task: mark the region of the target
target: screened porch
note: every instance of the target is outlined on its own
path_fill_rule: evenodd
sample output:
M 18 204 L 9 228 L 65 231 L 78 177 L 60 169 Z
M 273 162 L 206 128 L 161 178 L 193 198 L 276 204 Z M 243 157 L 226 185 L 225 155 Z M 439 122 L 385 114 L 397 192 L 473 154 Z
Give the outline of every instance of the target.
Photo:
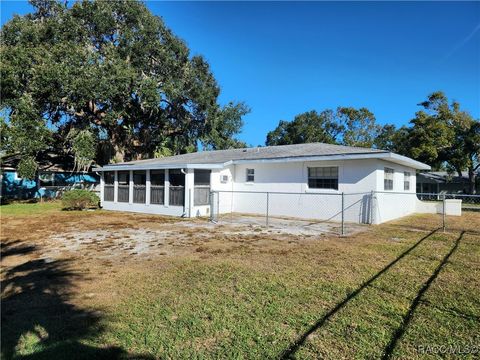
M 210 189 L 210 178 L 211 170 L 199 169 L 152 169 L 150 170 L 132 170 L 104 171 L 102 179 L 102 203 L 107 204 L 109 209 L 112 206 L 107 203 L 112 203 L 116 204 L 123 203 L 132 205 L 132 209 L 141 205 L 149 206 L 178 207 L 182 208 L 184 214 L 186 209 L 191 209 L 192 207 L 209 205 Z

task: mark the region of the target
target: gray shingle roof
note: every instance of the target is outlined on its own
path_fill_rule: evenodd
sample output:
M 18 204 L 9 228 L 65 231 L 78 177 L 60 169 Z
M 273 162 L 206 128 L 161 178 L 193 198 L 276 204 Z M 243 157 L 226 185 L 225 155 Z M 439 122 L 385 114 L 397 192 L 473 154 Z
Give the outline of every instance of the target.
M 211 151 L 204 151 L 154 159 L 141 160 L 114 164 L 117 165 L 131 165 L 136 164 L 140 165 L 155 164 L 161 165 L 176 164 L 222 164 L 229 161 L 242 160 L 274 159 L 283 158 L 317 156 L 355 154 L 382 153 L 388 153 L 388 151 L 366 148 L 345 146 L 320 143 L 309 143 L 305 144 L 299 144 L 248 148 Z

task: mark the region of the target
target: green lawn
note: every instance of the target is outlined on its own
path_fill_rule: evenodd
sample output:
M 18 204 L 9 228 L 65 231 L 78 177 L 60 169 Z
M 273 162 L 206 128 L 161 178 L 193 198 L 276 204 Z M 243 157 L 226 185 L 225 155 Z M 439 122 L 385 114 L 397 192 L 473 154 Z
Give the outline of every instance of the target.
M 53 213 L 57 212 L 61 210 L 62 205 L 60 201 L 47 201 L 43 202 L 33 202 L 35 203 L 16 202 L 0 206 L 0 214 L 3 216 L 20 216 L 39 215 L 43 215 L 47 213 Z
M 364 282 L 376 276 L 402 253 L 417 242 L 422 234 L 399 246 L 373 246 L 369 251 L 371 258 L 364 261 L 357 259 L 351 262 L 323 257 L 321 263 L 312 256 L 304 259 L 279 258 L 275 267 L 247 266 L 240 261 L 188 262 L 174 263 L 159 274 L 130 274 L 121 281 L 124 291 L 131 294 L 115 310 L 113 318 L 115 326 L 105 335 L 108 341 L 137 352 L 173 358 L 278 358 L 285 355 L 306 359 L 326 358 L 330 359 L 349 358 L 364 359 L 381 358 L 391 346 L 392 355 L 407 358 L 421 358 L 417 351 L 418 346 L 442 344 L 472 345 L 478 343 L 480 307 L 478 299 L 480 253 L 477 238 L 465 235 L 446 265 L 441 263 L 452 248 L 459 236 L 436 234 L 429 237 L 385 272 L 363 287 Z M 414 308 L 412 304 L 431 277 L 433 281 Z M 404 326 L 405 316 L 413 310 L 412 319 Z M 434 277 L 436 269 L 441 265 L 440 273 Z
M 2 358 L 50 359 L 103 358 L 185 359 L 192 358 L 276 359 L 289 357 L 301 359 L 456 358 L 453 354 L 423 354 L 421 350 L 437 346 L 447 346 L 463 350 L 480 344 L 480 236 L 478 232 L 418 230 L 408 230 L 408 224 L 435 225 L 439 219 L 425 215 L 405 219 L 398 223 L 371 227 L 367 232 L 344 238 L 333 237 L 279 239 L 272 235 L 267 239 L 257 234 L 241 236 L 225 235 L 224 229 L 213 230 L 199 245 L 196 239 L 199 231 L 188 233 L 189 244 L 175 255 L 165 257 L 160 252 L 152 258 L 129 256 L 118 259 L 104 259 L 103 244 L 91 244 L 76 255 L 46 262 L 39 260 L 44 239 L 58 230 L 60 216 L 63 225 L 97 231 L 109 226 L 115 234 L 126 225 L 145 231 L 162 225 L 160 217 L 102 212 L 83 212 L 82 218 L 59 210 L 59 204 L 33 204 L 52 213 L 34 219 L 19 210 L 10 212 L 12 221 L 2 234 L 2 243 L 10 244 L 21 259 L 5 256 L 6 265 L 2 266 Z M 478 223 L 480 215 L 471 212 L 463 227 Z M 184 232 L 166 222 L 165 227 L 174 231 L 173 243 Z M 478 354 L 463 354 L 461 358 L 474 359 Z M 464 224 L 460 219 L 451 217 L 450 223 Z

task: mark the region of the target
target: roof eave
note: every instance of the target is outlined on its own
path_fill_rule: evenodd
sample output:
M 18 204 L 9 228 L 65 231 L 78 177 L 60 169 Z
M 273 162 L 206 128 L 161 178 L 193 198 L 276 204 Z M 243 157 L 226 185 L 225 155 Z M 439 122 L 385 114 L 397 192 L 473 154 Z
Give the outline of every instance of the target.
M 186 169 L 215 169 L 222 168 L 226 165 L 223 163 L 217 163 L 195 164 L 194 163 L 190 164 L 181 163 L 175 164 L 155 164 L 149 163 L 147 164 L 129 164 L 131 165 L 123 164 L 121 165 L 111 164 L 100 167 L 93 168 L 93 171 L 99 172 L 106 171 L 113 171 L 136 170 L 143 170 L 170 169 L 177 169 L 181 168 Z
M 413 168 L 419 170 L 430 170 L 431 166 L 427 164 L 420 162 L 405 156 L 390 152 L 388 153 L 387 153 L 381 157 L 388 161 L 395 163 Z

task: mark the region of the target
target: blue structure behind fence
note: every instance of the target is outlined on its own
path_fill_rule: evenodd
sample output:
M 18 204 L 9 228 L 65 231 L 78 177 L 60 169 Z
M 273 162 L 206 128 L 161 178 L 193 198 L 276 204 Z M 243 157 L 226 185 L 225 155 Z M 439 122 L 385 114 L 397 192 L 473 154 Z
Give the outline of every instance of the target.
M 92 173 L 49 172 L 40 173 L 38 181 L 26 179 L 18 178 L 15 171 L 3 171 L 1 175 L 2 179 L 1 190 L 1 197 L 5 199 L 21 199 L 44 198 L 50 199 L 60 197 L 62 192 L 75 188 L 94 189 L 99 182 L 99 176 Z

